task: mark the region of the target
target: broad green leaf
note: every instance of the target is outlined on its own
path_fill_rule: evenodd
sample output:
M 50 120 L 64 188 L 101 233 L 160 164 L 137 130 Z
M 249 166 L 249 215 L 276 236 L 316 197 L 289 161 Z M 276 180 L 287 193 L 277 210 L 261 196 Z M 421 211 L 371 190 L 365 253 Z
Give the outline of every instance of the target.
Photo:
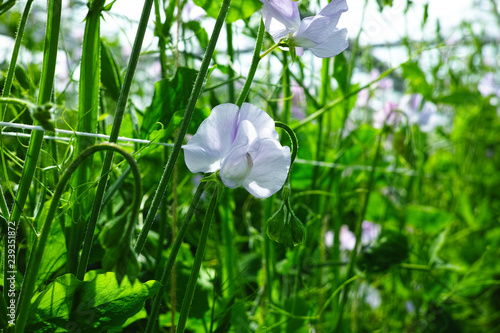
M 420 229 L 426 233 L 430 233 L 433 234 L 438 232 L 448 224 L 452 219 L 452 215 L 446 211 L 433 207 L 429 206 L 409 205 L 406 212 L 406 222 L 410 225 L 415 228 Z
M 249 17 L 254 13 L 262 8 L 262 3 L 258 0 L 232 0 L 229 10 L 226 17 L 226 23 L 232 23 L 240 19 L 245 19 Z M 211 18 L 217 18 L 220 10 L 221 2 L 223 1 L 205 0 L 194 0 L 194 3 L 204 9 Z
M 458 90 L 447 95 L 442 95 L 438 97 L 437 101 L 441 103 L 446 104 L 461 106 L 466 105 L 475 105 L 479 104 L 482 97 L 478 92 L 474 92 L 469 90 L 465 90 L 461 89 L 463 90 Z
M 172 78 L 161 80 L 155 83 L 155 88 L 152 103 L 146 109 L 141 129 L 141 134 L 143 138 L 147 138 L 157 127 L 156 122 L 162 123 L 165 128 L 169 125 L 173 117 L 176 112 L 184 113 L 193 85 L 197 75 L 197 71 L 189 68 L 179 67 Z
M 155 295 L 160 287 L 160 283 L 156 281 L 150 281 L 143 283 L 137 280 L 133 284 L 125 277 L 119 285 L 115 274 L 110 272 L 100 274 L 95 271 L 90 271 L 85 276 L 84 281 L 79 281 L 74 275 L 68 274 L 61 276 L 54 281 L 42 292 L 33 297 L 26 332 L 65 332 L 69 331 L 88 332 L 101 332 L 108 328 L 118 327 L 124 324 L 127 319 L 133 316 L 143 308 L 145 300 Z
M 46 281 L 57 271 L 66 264 L 67 256 L 67 252 L 64 233 L 60 223 L 56 220 L 54 220 L 51 226 L 49 236 L 47 241 L 37 277 L 37 285 L 41 285 L 45 281 Z M 47 212 L 50 205 L 51 201 L 46 201 L 44 212 Z M 41 213 L 43 217 L 45 214 Z M 42 221 L 46 218 L 43 218 Z
M 284 310 L 297 316 L 307 316 L 311 306 L 311 304 L 300 296 L 295 296 L 297 297 L 289 298 L 285 299 L 284 306 Z M 304 319 L 296 318 L 288 318 L 286 325 L 286 333 L 304 332 Z
M 408 240 L 406 236 L 398 232 L 390 231 L 385 231 L 377 240 L 374 245 L 364 250 L 359 262 L 359 265 L 364 268 L 369 272 L 382 272 L 387 270 L 392 266 L 400 263 L 408 258 Z

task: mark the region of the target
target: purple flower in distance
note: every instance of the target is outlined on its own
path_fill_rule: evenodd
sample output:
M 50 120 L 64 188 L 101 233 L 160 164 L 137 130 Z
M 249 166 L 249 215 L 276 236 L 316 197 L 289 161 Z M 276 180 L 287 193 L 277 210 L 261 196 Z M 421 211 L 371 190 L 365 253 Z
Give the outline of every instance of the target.
M 214 172 L 220 169 L 220 176 L 224 184 L 231 188 L 243 187 L 257 198 L 267 198 L 281 189 L 287 177 L 291 161 L 290 147 L 282 147 L 278 139 L 274 121 L 266 112 L 248 103 L 244 103 L 241 108 L 233 104 L 223 104 L 215 107 L 209 117 L 202 122 L 194 136 L 183 146 L 186 164 L 191 172 Z
M 333 0 L 320 11 L 316 16 L 306 17 L 301 22 L 298 7 L 298 3 L 290 0 L 260 0 L 263 4 L 263 18 L 266 29 L 277 44 L 282 38 L 289 37 L 289 46 L 294 47 L 297 55 L 302 55 L 304 48 L 309 49 L 318 57 L 323 58 L 332 57 L 342 52 L 348 47 L 347 34 L 347 29 L 339 29 L 336 27 L 341 14 L 348 9 L 346 0 Z

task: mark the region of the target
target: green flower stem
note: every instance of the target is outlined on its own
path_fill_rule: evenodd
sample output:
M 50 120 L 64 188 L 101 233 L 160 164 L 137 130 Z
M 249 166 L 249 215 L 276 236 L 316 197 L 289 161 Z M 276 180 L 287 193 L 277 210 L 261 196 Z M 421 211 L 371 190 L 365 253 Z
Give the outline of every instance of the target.
M 81 132 L 96 133 L 98 114 L 100 82 L 100 24 L 101 14 L 106 0 L 97 0 L 89 3 L 90 5 L 86 18 L 85 31 L 83 41 L 79 87 L 78 126 L 77 130 Z M 79 253 L 83 239 L 87 212 L 90 210 L 90 202 L 86 200 L 76 200 L 73 208 L 71 228 L 69 232 L 68 251 L 68 257 L 67 264 L 69 273 L 76 274 L 77 270 Z M 86 185 L 91 178 L 93 163 L 92 158 L 88 158 L 76 172 L 73 184 L 75 191 L 75 198 L 80 198 L 87 189 Z M 92 137 L 76 136 L 76 147 L 75 151 L 76 155 L 95 144 L 96 139 Z
M 277 48 L 279 47 L 279 43 L 274 44 L 271 48 L 270 48 L 262 54 L 260 55 L 260 59 L 262 59 L 273 51 Z
M 32 4 L 34 0 L 28 0 L 25 6 L 17 32 L 14 46 L 9 67 L 3 88 L 2 95 L 1 97 L 9 97 L 12 85 L 22 40 L 24 33 L 27 21 Z M 5 122 L 5 116 L 6 112 L 7 104 L 0 106 L 0 120 Z M 3 162 L 0 167 L 2 168 L 1 174 L 4 175 L 4 179 L 8 185 L 9 181 L 8 174 Z M 0 144 L 0 152 L 2 160 L 4 162 L 3 149 L 3 140 Z M 9 214 L 7 215 L 3 215 L 7 218 L 11 215 Z M 0 136 L 1 134 L 1 126 L 0 128 Z M 2 194 L 3 197 L 3 191 Z
M 42 72 L 40 84 L 40 89 L 37 104 L 42 105 L 49 102 L 52 94 L 56 61 L 61 12 L 61 0 L 50 0 L 48 4 L 48 10 L 46 34 L 46 38 L 44 51 Z M 25 162 L 25 166 L 23 170 L 16 199 L 11 216 L 10 220 L 15 222 L 17 227 L 21 214 L 23 210 L 36 167 L 43 139 L 43 131 L 36 130 L 32 132 Z
M 163 31 L 163 26 L 160 13 L 160 9 L 162 9 L 160 5 L 159 0 L 154 0 L 155 20 L 155 33 L 158 38 L 159 54 L 160 63 L 161 67 L 161 75 L 162 79 L 167 78 L 167 61 L 166 52 L 165 37 Z
M 284 123 L 288 123 L 290 119 L 291 107 L 291 98 L 292 98 L 291 94 L 290 73 L 288 61 L 288 57 L 286 52 L 283 52 L 283 58 L 282 62 L 283 66 L 282 82 L 283 94 L 283 119 Z
M 155 327 L 164 293 L 167 289 L 167 285 L 171 276 L 172 268 L 174 265 L 176 257 L 189 226 L 190 221 L 195 211 L 199 201 L 204 191 L 210 183 L 206 182 L 201 182 L 198 187 L 194 195 L 190 206 L 184 218 L 184 220 L 178 232 L 170 253 L 168 260 L 163 272 L 160 282 L 162 286 L 154 299 L 150 315 L 145 332 L 150 333 L 154 332 Z
M 184 139 L 198 99 L 201 93 L 203 86 L 217 41 L 227 13 L 229 6 L 231 0 L 224 0 L 205 54 L 189 100 L 186 108 L 186 112 L 182 121 L 180 129 L 169 158 L 152 201 L 150 208 L 148 212 L 142 229 L 134 248 L 137 254 L 141 252 L 154 219 L 162 199 L 164 195 L 178 156 L 180 152 L 182 143 Z
M 226 23 L 227 48 L 228 58 L 229 62 L 228 71 L 228 88 L 229 100 L 232 101 L 235 99 L 235 95 L 234 78 L 235 74 L 233 69 L 234 63 L 234 58 L 233 35 L 233 25 L 230 23 Z
M 350 280 L 353 276 L 354 269 L 356 262 L 358 250 L 361 242 L 362 225 L 368 205 L 371 192 L 373 187 L 375 177 L 376 166 L 380 157 L 381 151 L 381 145 L 384 134 L 383 131 L 378 135 L 376 151 L 369 177 L 366 195 L 364 197 L 362 209 L 356 221 L 355 230 L 355 245 L 351 253 L 345 280 Z M 336 327 L 335 332 L 340 332 L 343 313 L 344 308 L 348 298 L 348 288 L 347 284 L 345 288 L 342 292 L 340 303 L 335 322 Z M 386 119 L 392 114 L 392 111 Z
M 193 299 L 195 289 L 204 254 L 212 219 L 214 215 L 217 202 L 219 188 L 216 186 L 206 214 L 204 220 L 200 237 L 197 248 L 191 273 L 182 305 L 176 332 L 183 333 L 184 331 L 188 315 Z
M 145 33 L 153 3 L 153 0 L 145 0 L 135 40 L 133 46 L 124 81 L 121 89 L 117 107 L 112 128 L 110 135 L 109 142 L 115 143 L 117 140 L 129 95 L 131 86 L 139 58 Z M 107 175 L 110 169 L 113 158 L 113 151 L 106 152 L 102 165 L 101 175 L 92 208 L 91 214 L 87 224 L 86 233 L 94 234 L 95 227 L 102 205 L 102 201 L 107 183 Z M 86 270 L 86 266 L 89 260 L 88 256 L 83 255 L 90 253 L 91 243 L 84 241 L 82 255 L 79 265 L 78 271 Z M 91 239 L 91 237 L 86 237 L 86 239 Z
M 234 240 L 235 234 L 233 213 L 231 207 L 234 207 L 234 198 L 229 196 L 229 194 L 227 191 L 223 193 L 222 201 L 224 205 L 219 206 L 219 214 L 221 217 L 221 238 L 223 246 L 223 260 L 222 271 L 223 281 L 227 281 L 227 288 L 224 288 L 223 296 L 229 299 L 241 291 L 239 280 L 234 277 L 238 275 L 236 272 L 237 267 L 235 259 L 235 254 L 236 252 Z
M 9 97 L 14 75 L 22 40 L 24 33 L 26 24 L 32 4 L 34 0 L 28 0 L 25 7 L 17 32 L 14 47 L 5 82 L 2 93 L 2 97 Z M 0 118 L 3 122 L 5 119 L 5 113 L 7 105 L 3 105 L 0 110 Z
M 331 63 L 330 58 L 324 58 L 322 62 L 321 81 L 320 100 L 320 104 L 323 108 L 326 104 L 328 92 L 330 89 L 330 81 L 331 79 L 329 74 L 330 64 Z M 322 160 L 323 134 L 323 127 L 324 113 L 318 117 L 318 128 L 316 144 L 316 151 L 315 160 L 319 161 Z M 315 166 L 313 170 L 312 184 L 312 188 L 316 188 L 319 170 L 319 166 Z
M 263 248 L 264 256 L 264 264 L 265 276 L 264 289 L 266 297 L 269 303 L 273 303 L 272 286 L 274 279 L 274 272 L 273 268 L 275 268 L 274 263 L 274 244 L 271 240 L 267 235 L 265 227 L 262 227 Z M 262 221 L 267 221 L 272 215 L 273 204 L 273 200 L 266 200 L 264 206 L 264 211 L 265 215 Z
M 118 145 L 112 144 L 100 144 L 89 148 L 83 152 L 75 159 L 62 176 L 53 195 L 49 209 L 45 218 L 40 236 L 35 241 L 36 245 L 31 255 L 28 263 L 24 280 L 21 288 L 18 311 L 18 316 L 15 328 L 16 333 L 23 333 L 28 318 L 32 296 L 34 291 L 36 279 L 43 255 L 46 243 L 50 232 L 50 228 L 66 185 L 77 168 L 87 158 L 95 153 L 103 150 L 116 152 L 121 154 L 131 165 L 135 180 L 135 186 L 140 186 L 140 176 L 135 159 L 131 155 Z M 134 205 L 135 213 L 137 215 L 140 202 L 140 196 L 134 196 Z M 137 217 L 131 214 L 131 222 Z M 135 192 L 139 191 L 138 187 Z
M 38 99 L 38 105 L 42 105 L 50 101 L 52 93 L 55 71 L 58 41 L 60 27 L 61 9 L 61 0 L 49 0 L 48 3 L 46 34 L 44 49 L 43 62 Z M 11 213 L 10 220 L 15 223 L 15 229 L 19 226 L 20 219 L 29 191 L 30 186 L 35 172 L 42 145 L 44 132 L 38 131 L 32 131 L 19 186 L 15 202 Z M 4 288 L 4 293 L 6 301 L 10 304 L 10 297 L 8 297 L 8 288 Z M 8 275 L 4 274 L 4 286 L 8 285 L 7 279 Z M 7 242 L 4 242 L 4 253 L 8 253 Z M 5 259 L 4 264 L 4 272 L 13 269 L 7 269 L 7 262 Z M 18 32 L 18 38 L 22 37 Z
M 258 30 L 256 43 L 251 64 L 249 72 L 244 85 L 236 103 L 240 108 L 247 98 L 247 97 L 257 69 L 259 63 L 262 58 L 260 55 L 265 29 L 263 20 L 261 18 L 260 24 Z
M 298 142 L 297 137 L 294 131 L 288 126 L 284 123 L 277 121 L 276 121 L 274 126 L 284 129 L 287 133 L 291 141 L 292 146 L 291 159 L 291 165 L 292 165 L 297 155 L 298 149 Z
M 3 217 L 7 219 L 10 215 L 10 213 L 7 204 L 1 185 L 0 186 L 0 211 Z

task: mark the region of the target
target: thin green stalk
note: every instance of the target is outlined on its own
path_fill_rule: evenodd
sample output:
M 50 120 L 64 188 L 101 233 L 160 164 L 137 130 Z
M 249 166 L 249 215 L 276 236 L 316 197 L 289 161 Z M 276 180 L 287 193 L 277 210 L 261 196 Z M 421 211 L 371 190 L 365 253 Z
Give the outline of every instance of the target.
M 50 101 L 54 80 L 58 41 L 60 27 L 61 9 L 61 0 L 48 0 L 48 11 L 44 50 L 43 61 L 39 92 L 37 104 L 42 105 Z M 25 164 L 23 169 L 17 194 L 10 218 L 10 221 L 14 222 L 16 230 L 19 225 L 21 215 L 29 193 L 29 189 L 32 182 L 42 145 L 44 132 L 36 130 L 31 133 L 30 141 L 25 160 Z M 10 299 L 7 294 L 9 289 L 4 287 L 4 293 L 7 302 L 10 303 Z M 4 274 L 4 286 L 8 285 L 7 278 L 9 274 Z M 7 242 L 4 242 L 4 253 L 8 253 Z M 4 262 L 4 273 L 8 270 Z M 38 125 L 37 120 L 34 125 Z
M 382 139 L 384 135 L 383 130 L 379 135 L 377 141 L 377 146 L 375 155 L 369 177 L 367 189 L 367 192 L 364 197 L 362 209 L 356 221 L 355 230 L 355 245 L 352 250 L 348 266 L 345 280 L 349 280 L 353 277 L 354 267 L 356 262 L 358 250 L 361 243 L 362 222 L 365 216 L 371 192 L 373 187 L 375 177 L 376 166 L 380 157 Z M 335 324 L 336 325 L 335 332 L 340 332 L 341 328 L 341 323 L 343 314 L 343 310 L 347 301 L 348 295 L 348 285 L 342 292 L 340 304 L 337 314 Z
M 194 195 L 188 211 L 185 216 L 182 224 L 178 232 L 170 253 L 168 260 L 163 272 L 160 282 L 162 286 L 154 299 L 151 311 L 150 317 L 149 317 L 146 329 L 146 333 L 152 333 L 155 329 L 156 324 L 164 294 L 171 276 L 172 268 L 174 265 L 176 257 L 189 226 L 192 217 L 196 209 L 202 194 L 209 184 L 206 182 L 201 182 L 198 187 Z
M 97 133 L 97 126 L 99 99 L 100 77 L 100 20 L 105 0 L 97 0 L 92 2 L 87 14 L 86 19 L 85 32 L 83 41 L 79 87 L 78 125 L 77 130 L 81 132 L 92 133 Z M 68 272 L 76 274 L 78 263 L 78 257 L 83 239 L 87 214 L 90 209 L 90 201 L 77 199 L 73 206 L 72 221 L 71 227 L 69 232 L 68 251 Z M 85 198 L 81 195 L 87 191 L 87 185 L 92 175 L 93 159 L 89 157 L 76 172 L 73 183 L 75 190 L 75 198 Z M 95 137 L 77 136 L 75 151 L 76 155 L 95 144 Z
M 269 303 L 273 303 L 272 290 L 272 283 L 274 280 L 274 255 L 274 251 L 273 244 L 271 240 L 267 235 L 265 227 L 262 227 L 263 246 L 264 258 L 265 281 L 264 285 L 265 291 L 266 296 Z M 264 214 L 263 221 L 267 221 L 272 214 L 273 204 L 273 200 L 266 200 L 264 208 Z
M 204 220 L 201 233 L 196 252 L 193 265 L 187 287 L 186 292 L 184 296 L 176 332 L 183 333 L 184 331 L 188 315 L 193 299 L 195 289 L 204 254 L 212 219 L 214 215 L 217 202 L 219 188 L 216 186 L 206 214 Z
M 55 70 L 60 23 L 61 11 L 61 0 L 50 0 L 48 4 L 48 10 L 46 34 L 40 89 L 37 104 L 42 105 L 49 102 L 52 94 Z M 36 167 L 43 139 L 43 131 L 36 130 L 32 132 L 25 162 L 25 166 L 23 170 L 16 199 L 11 216 L 10 220 L 15 222 L 17 227 L 21 214 L 23 210 Z
M 224 205 L 219 206 L 219 212 L 221 216 L 221 236 L 223 247 L 222 246 L 224 255 L 222 269 L 223 275 L 223 279 L 227 284 L 227 288 L 224 288 L 224 295 L 229 299 L 235 295 L 235 293 L 239 292 L 239 281 L 234 277 L 237 275 L 235 271 L 236 268 L 234 238 L 235 236 L 233 216 L 231 208 L 234 204 L 234 199 L 230 197 L 226 191 L 223 198 Z
M 41 234 L 35 241 L 36 245 L 27 265 L 26 272 L 21 288 L 18 311 L 18 316 L 15 328 L 16 333 L 23 333 L 28 318 L 31 301 L 39 268 L 42 261 L 43 254 L 48 237 L 50 232 L 50 228 L 60 201 L 61 197 L 68 182 L 73 174 L 80 164 L 95 153 L 104 150 L 110 150 L 121 154 L 128 161 L 132 168 L 136 182 L 140 180 L 140 176 L 135 159 L 131 155 L 118 145 L 110 144 L 101 144 L 89 148 L 83 152 L 75 159 L 62 176 L 53 195 L 49 209 L 43 223 Z M 140 198 L 134 197 L 134 206 L 140 204 Z M 130 219 L 134 219 L 133 214 Z
M 15 72 L 16 67 L 21 44 L 25 29 L 26 24 L 30 11 L 32 4 L 34 0 L 28 0 L 25 6 L 17 32 L 14 46 L 9 67 L 5 81 L 2 93 L 2 97 L 9 97 Z M 3 122 L 5 119 L 5 112 L 8 105 L 3 105 L 1 108 L 0 118 Z
M 330 58 L 324 58 L 322 62 L 322 68 L 321 75 L 322 73 L 320 96 L 320 103 L 321 107 L 325 107 L 327 99 L 328 92 L 330 89 L 330 74 L 329 76 L 330 68 Z M 323 114 L 318 117 L 318 133 L 316 143 L 316 151 L 315 160 L 320 161 L 322 160 L 323 134 L 323 124 L 324 116 Z M 315 166 L 313 170 L 312 184 L 312 188 L 316 188 L 316 185 L 319 171 L 319 167 Z
M 255 47 L 250 68 L 244 85 L 236 103 L 240 108 L 247 98 L 247 97 L 257 69 L 259 63 L 262 58 L 260 54 L 261 49 L 265 30 L 264 23 L 261 18 L 260 24 L 258 30 L 256 43 Z
M 189 100 L 186 108 L 186 112 L 182 121 L 179 133 L 176 139 L 170 156 L 161 178 L 145 220 L 143 227 L 134 248 L 137 254 L 141 252 L 154 219 L 162 199 L 165 193 L 178 156 L 180 152 L 182 143 L 184 139 L 198 99 L 201 93 L 203 86 L 217 41 L 228 10 L 231 0 L 224 0 L 205 54 Z
M 291 92 L 290 73 L 288 61 L 288 57 L 286 52 L 283 52 L 283 57 L 282 61 L 283 67 L 282 81 L 283 97 L 283 122 L 288 123 L 290 119 L 291 107 Z
M 7 204 L 1 185 L 0 186 L 0 211 L 3 217 L 7 219 L 10 215 L 10 213 Z
M 320 249 L 320 260 L 324 261 L 326 258 L 324 242 L 327 225 L 327 213 L 325 207 L 326 198 L 320 197 L 314 204 L 313 209 L 322 217 L 318 221 L 322 224 L 319 229 Z M 320 96 L 320 103 L 323 108 L 326 105 L 329 91 L 331 90 L 331 83 L 330 70 L 331 58 L 324 58 L 322 61 L 322 65 L 321 72 L 322 74 Z M 330 126 L 325 126 L 325 114 L 322 114 L 318 119 L 318 128 L 316 144 L 316 152 L 315 159 L 319 161 L 323 160 L 323 149 L 327 139 L 322 137 L 325 133 L 328 138 L 329 133 L 328 129 L 324 134 L 324 128 Z M 319 166 L 315 166 L 313 170 L 312 183 L 312 188 L 315 189 L 318 184 L 319 171 Z M 318 297 L 318 307 L 320 307 L 324 304 L 325 296 L 324 291 L 320 291 Z M 318 276 L 318 285 L 323 285 L 324 273 L 324 269 L 320 268 Z M 328 125 L 330 124 L 327 119 Z M 322 319 L 320 316 L 320 322 Z
M 143 41 L 153 3 L 153 0 L 145 0 L 142 13 L 127 69 L 124 81 L 121 89 L 110 137 L 109 142 L 116 143 L 124 114 L 129 95 L 131 86 L 138 62 Z M 107 175 L 110 169 L 113 158 L 113 152 L 106 152 L 102 165 L 100 182 L 99 182 L 92 208 L 91 214 L 87 224 L 86 233 L 94 234 L 96 224 L 102 205 L 102 201 L 107 183 Z M 78 268 L 79 271 L 86 270 L 86 266 L 88 262 L 89 258 L 84 256 L 83 253 L 90 253 L 91 243 L 85 242 L 84 241 L 82 255 L 79 266 L 85 265 L 85 268 Z
M 230 23 L 226 23 L 227 48 L 228 58 L 229 62 L 228 71 L 228 90 L 229 100 L 232 101 L 235 99 L 234 74 L 235 75 L 233 68 L 234 64 L 234 58 L 233 35 L 233 25 Z
M 15 72 L 16 67 L 21 44 L 25 29 L 27 20 L 29 15 L 32 4 L 34 0 L 28 0 L 25 6 L 17 32 L 14 47 L 12 54 L 10 63 L 2 93 L 2 97 L 9 97 Z M 1 121 L 5 121 L 5 119 L 7 104 L 5 104 L 0 107 L 0 117 Z M 8 173 L 2 162 L 2 170 L 1 174 L 4 175 L 4 179 L 8 185 L 9 182 Z M 3 140 L 0 143 L 0 152 L 2 160 L 4 159 L 3 152 Z M 1 126 L 0 128 L 0 136 L 1 134 Z M 9 215 L 5 215 L 6 219 Z M 3 191 L 2 194 L 3 197 Z
M 290 139 L 292 147 L 291 156 L 291 165 L 293 165 L 293 161 L 294 162 L 298 152 L 298 141 L 297 137 L 295 133 L 289 126 L 284 123 L 277 121 L 275 123 L 275 127 L 281 128 L 286 131 Z
M 161 75 L 162 79 L 167 78 L 167 63 L 166 50 L 165 37 L 163 31 L 164 26 L 161 19 L 160 11 L 161 7 L 159 1 L 161 0 L 154 0 L 155 20 L 155 33 L 158 37 L 159 55 L 160 62 L 161 68 Z

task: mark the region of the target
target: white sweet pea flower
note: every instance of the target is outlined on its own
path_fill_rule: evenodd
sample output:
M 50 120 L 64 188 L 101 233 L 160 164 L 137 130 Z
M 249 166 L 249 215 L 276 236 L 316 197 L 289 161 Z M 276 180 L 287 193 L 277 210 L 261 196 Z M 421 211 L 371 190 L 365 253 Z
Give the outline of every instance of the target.
M 191 172 L 214 172 L 220 169 L 220 176 L 224 184 L 232 189 L 242 186 L 257 198 L 267 198 L 281 189 L 287 177 L 291 161 L 290 147 L 282 147 L 278 139 L 274 121 L 266 112 L 248 103 L 244 103 L 240 109 L 235 104 L 223 104 L 215 107 L 209 117 L 202 122 L 195 135 L 183 146 L 186 164 Z
M 263 4 L 263 18 L 266 29 L 273 38 L 276 43 L 288 36 L 290 46 L 295 48 L 296 54 L 300 56 L 303 52 L 303 48 L 310 49 L 316 56 L 321 58 L 332 57 L 340 53 L 348 47 L 347 34 L 347 29 L 338 29 L 336 26 L 342 13 L 348 10 L 346 0 L 333 0 L 320 11 L 316 16 L 306 17 L 301 22 L 298 9 L 298 3 L 290 0 L 260 0 Z

